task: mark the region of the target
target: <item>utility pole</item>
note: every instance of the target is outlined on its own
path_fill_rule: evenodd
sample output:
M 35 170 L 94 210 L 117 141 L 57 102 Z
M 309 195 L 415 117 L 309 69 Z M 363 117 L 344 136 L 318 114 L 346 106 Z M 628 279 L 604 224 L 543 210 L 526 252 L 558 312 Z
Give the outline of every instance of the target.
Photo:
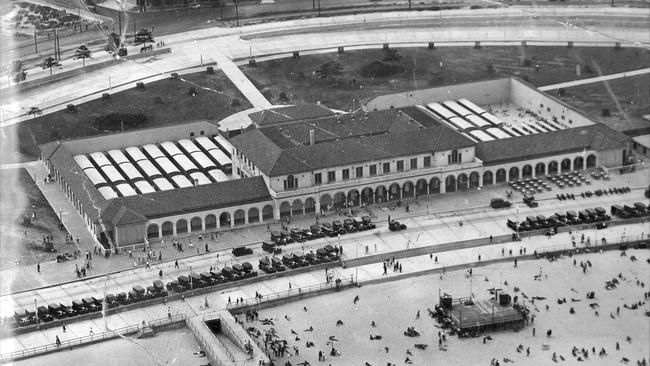
M 320 18 L 321 13 L 320 0 L 318 0 L 318 15 Z
M 238 28 L 239 24 L 238 9 L 238 7 L 237 0 L 234 0 L 235 7 L 236 11 L 236 25 Z
M 55 60 L 58 60 L 57 49 L 57 31 L 55 28 L 54 33 L 54 38 L 53 36 L 54 44 L 54 56 Z
M 58 34 L 57 32 L 56 40 L 57 44 L 58 60 L 61 61 L 61 56 L 60 43 L 60 39 Z
M 133 20 L 133 29 L 134 41 L 135 43 L 136 31 L 136 26 L 135 17 Z
M 36 29 L 34 29 L 34 43 L 35 51 L 36 55 L 38 53 L 37 44 L 37 38 Z
M 118 25 L 119 29 L 118 27 L 120 37 L 121 39 L 122 33 L 122 25 L 121 16 L 121 12 L 118 12 Z

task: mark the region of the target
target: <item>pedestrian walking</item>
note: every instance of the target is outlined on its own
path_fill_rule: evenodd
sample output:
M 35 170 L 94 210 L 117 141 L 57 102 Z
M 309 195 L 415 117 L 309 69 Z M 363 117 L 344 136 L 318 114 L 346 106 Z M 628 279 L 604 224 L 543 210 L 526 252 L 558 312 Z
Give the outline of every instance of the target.
M 61 342 L 57 334 L 55 337 L 55 342 L 57 347 L 60 347 L 61 346 Z
M 37 272 L 40 273 L 40 262 L 37 262 Z
M 179 268 L 179 264 L 177 259 L 175 262 L 175 268 L 178 269 Z

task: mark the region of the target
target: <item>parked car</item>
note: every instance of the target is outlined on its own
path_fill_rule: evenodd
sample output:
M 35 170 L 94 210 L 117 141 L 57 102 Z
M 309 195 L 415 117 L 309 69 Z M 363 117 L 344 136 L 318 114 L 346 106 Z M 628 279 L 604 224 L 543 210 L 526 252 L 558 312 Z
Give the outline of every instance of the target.
M 502 198 L 492 198 L 490 202 L 490 206 L 495 209 L 512 207 L 510 202 L 505 200 Z
M 527 196 L 523 198 L 523 202 L 529 207 L 534 208 L 539 206 L 539 203 L 536 201 L 534 196 Z
M 253 254 L 253 250 L 247 247 L 243 246 L 234 248 L 233 247 L 232 254 L 237 257 L 242 256 L 249 255 Z
M 273 267 L 269 259 L 267 258 L 263 258 L 259 260 L 258 268 L 263 271 L 267 273 L 274 273 L 277 271 Z
M 306 241 L 306 237 L 305 239 L 302 232 L 303 231 L 297 228 L 293 228 L 292 230 L 291 228 L 290 234 L 291 238 L 296 242 L 302 242 Z
M 309 229 L 314 237 L 315 238 L 321 238 L 325 236 L 325 234 L 321 229 L 321 225 L 319 224 L 311 224 Z
M 355 223 L 355 222 L 352 218 L 348 218 L 343 220 L 343 228 L 344 228 L 346 232 L 355 232 L 359 229 L 358 228 Z
M 367 230 L 376 228 L 376 226 L 372 221 L 370 216 L 363 216 L 362 219 L 363 225 Z
M 275 254 L 278 254 L 282 252 L 282 249 L 278 247 L 276 243 L 269 241 L 264 241 L 262 244 L 262 249 L 267 252 Z
M 37 315 L 41 322 L 49 322 L 53 320 L 53 316 L 49 313 L 48 307 L 44 306 L 39 306 L 37 309 Z
M 346 232 L 345 228 L 342 221 L 338 220 L 336 220 L 332 222 L 332 227 L 333 229 L 336 234 L 345 234 Z
M 406 229 L 407 227 L 406 225 L 396 220 L 391 220 L 389 223 L 389 230 L 392 231 L 397 231 Z
M 271 263 L 274 269 L 279 272 L 287 270 L 286 269 L 286 268 L 283 264 L 281 259 L 277 257 L 272 257 L 271 259 Z

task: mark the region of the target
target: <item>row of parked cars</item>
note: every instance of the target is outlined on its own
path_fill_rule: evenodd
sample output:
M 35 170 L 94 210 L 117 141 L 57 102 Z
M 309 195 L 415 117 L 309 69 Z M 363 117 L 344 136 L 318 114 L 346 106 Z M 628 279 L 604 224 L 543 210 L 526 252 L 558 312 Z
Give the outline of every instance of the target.
M 622 205 L 616 204 L 611 206 L 611 214 L 617 217 L 624 218 L 639 217 L 650 216 L 650 206 L 645 204 L 641 202 L 635 202 L 634 204 L 630 204 Z
M 570 210 L 565 213 L 556 213 L 548 217 L 544 215 L 528 215 L 524 221 L 518 222 L 512 219 L 507 219 L 507 226 L 513 230 L 521 232 L 544 229 L 554 229 L 560 226 L 569 225 L 576 225 L 588 223 L 598 223 L 597 228 L 606 228 L 605 222 L 611 220 L 611 216 L 609 216 L 604 208 L 600 207 L 585 209 L 577 212 Z
M 339 260 L 339 254 L 335 248 L 328 244 L 323 247 L 305 254 L 288 253 L 281 256 L 265 257 L 259 260 L 258 268 L 267 273 L 283 272 L 288 269 L 293 269 L 323 263 L 327 263 L 337 261 Z M 267 249 L 267 251 L 277 254 L 273 251 Z
M 176 280 L 171 281 L 166 284 L 166 288 L 170 291 L 180 293 L 190 290 L 217 285 L 225 283 L 258 276 L 252 264 L 248 262 L 244 262 L 240 264 L 238 263 L 232 265 L 232 267 L 228 266 L 223 267 L 220 271 L 216 269 L 215 270 L 178 276 Z
M 302 242 L 327 236 L 332 237 L 346 233 L 369 230 L 377 227 L 372 221 L 370 216 L 364 216 L 362 217 L 355 217 L 342 220 L 335 220 L 331 223 L 327 222 L 313 224 L 307 229 L 293 228 L 289 230 L 275 231 L 271 231 L 271 242 L 279 245 L 283 245 L 295 242 Z
M 38 322 L 49 322 L 55 320 L 68 318 L 89 313 L 98 312 L 105 308 L 114 308 L 119 306 L 142 301 L 154 298 L 167 296 L 167 292 L 162 281 L 156 280 L 149 286 L 146 289 L 140 286 L 135 286 L 128 293 L 124 292 L 116 294 L 108 294 L 104 297 L 91 296 L 75 300 L 69 305 L 61 303 L 52 303 L 46 306 L 44 305 L 40 306 L 34 311 L 27 309 L 19 310 L 15 310 L 13 316 L 7 324 L 11 327 L 22 327 L 36 324 Z

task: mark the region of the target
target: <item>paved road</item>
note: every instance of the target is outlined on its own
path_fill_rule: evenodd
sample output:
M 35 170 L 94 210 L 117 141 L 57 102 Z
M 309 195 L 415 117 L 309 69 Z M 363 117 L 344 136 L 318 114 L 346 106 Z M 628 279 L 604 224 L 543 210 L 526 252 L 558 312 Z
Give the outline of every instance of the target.
M 491 42 L 531 40 L 562 43 L 567 41 L 606 42 L 610 47 L 616 40 L 624 40 L 646 44 L 650 44 L 650 36 L 644 28 L 604 27 L 597 33 L 578 27 L 568 27 L 559 23 L 550 25 L 545 21 L 541 21 L 542 26 L 534 27 L 537 21 L 530 18 L 529 14 L 516 9 L 487 9 L 480 11 L 462 11 L 374 14 L 314 19 L 305 19 L 267 24 L 262 24 L 232 29 L 213 28 L 181 33 L 165 37 L 165 44 L 173 49 L 173 54 L 126 63 L 87 73 L 82 76 L 54 83 L 22 92 L 19 99 L 3 103 L 4 119 L 0 126 L 4 127 L 28 119 L 26 112 L 33 106 L 38 106 L 46 113 L 62 109 L 70 102 L 77 103 L 82 100 L 99 97 L 109 84 L 109 76 L 112 85 L 131 85 L 137 80 L 164 75 L 172 70 L 198 65 L 202 57 L 204 63 L 217 61 L 215 49 L 224 53 L 232 59 L 242 59 L 247 57 L 317 48 L 335 48 L 339 46 L 370 44 L 380 45 L 385 42 L 421 45 L 433 40 L 437 42 L 472 42 L 479 39 L 485 42 Z M 486 26 L 438 28 L 434 26 L 414 29 L 368 29 L 361 33 L 353 29 L 344 29 L 347 24 L 372 23 L 381 28 L 385 22 L 390 22 L 392 27 L 397 26 L 395 22 L 407 27 L 415 21 L 432 20 L 441 17 L 472 17 L 479 21 L 482 16 L 494 16 L 501 13 L 504 18 L 525 18 L 527 29 L 509 24 L 505 26 L 493 25 Z M 586 14 L 590 16 L 605 13 L 602 9 L 571 9 L 561 9 L 558 16 Z M 285 31 L 291 29 L 299 29 L 301 34 L 259 38 L 260 34 L 272 31 Z M 320 31 L 320 26 L 340 26 L 343 30 L 335 34 L 330 32 L 325 37 Z M 627 10 L 615 8 L 621 14 L 630 14 Z M 239 37 L 247 34 L 251 40 L 244 41 Z M 647 13 L 642 11 L 632 14 L 643 17 Z

